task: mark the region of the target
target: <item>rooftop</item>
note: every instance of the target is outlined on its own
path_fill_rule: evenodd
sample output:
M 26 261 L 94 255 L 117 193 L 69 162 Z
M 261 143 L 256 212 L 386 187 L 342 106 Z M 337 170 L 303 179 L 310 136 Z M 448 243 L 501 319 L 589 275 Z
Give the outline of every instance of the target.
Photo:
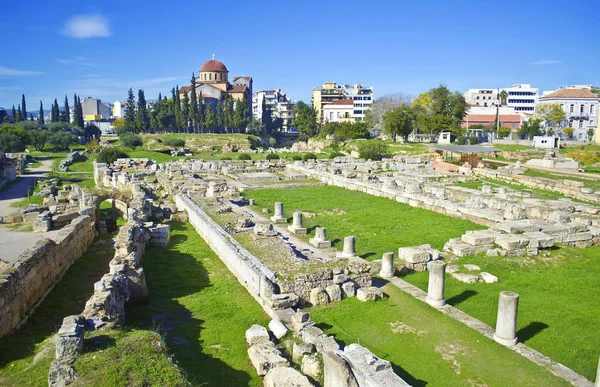
M 565 98 L 591 98 L 598 99 L 599 97 L 586 88 L 569 88 L 567 89 L 561 89 L 540 97 L 540 99 Z

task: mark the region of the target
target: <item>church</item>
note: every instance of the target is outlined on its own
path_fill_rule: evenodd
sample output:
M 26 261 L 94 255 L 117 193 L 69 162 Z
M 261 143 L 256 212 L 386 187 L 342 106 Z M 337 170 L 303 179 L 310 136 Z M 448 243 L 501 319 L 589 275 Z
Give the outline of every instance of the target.
M 238 76 L 233 78 L 233 83 L 229 83 L 229 72 L 226 66 L 222 62 L 215 60 L 213 54 L 213 59 L 207 61 L 201 66 L 198 77 L 196 77 L 195 87 L 197 97 L 201 92 L 205 104 L 210 106 L 215 109 L 218 102 L 224 103 L 226 95 L 230 96 L 234 102 L 243 100 L 245 97 L 248 102 L 249 111 L 252 112 L 252 77 L 246 76 Z M 179 89 L 180 97 L 186 93 L 190 95 L 191 90 L 191 86 L 183 86 Z

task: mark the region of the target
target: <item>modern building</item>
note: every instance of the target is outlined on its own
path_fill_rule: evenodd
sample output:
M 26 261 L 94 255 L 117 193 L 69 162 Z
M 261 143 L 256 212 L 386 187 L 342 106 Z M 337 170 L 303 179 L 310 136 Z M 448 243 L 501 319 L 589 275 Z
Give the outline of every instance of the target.
M 533 114 L 538 101 L 539 88 L 532 88 L 530 84 L 515 84 L 510 87 L 490 89 L 468 89 L 464 94 L 466 102 L 471 106 L 491 107 L 496 105 L 511 107 L 515 113 L 520 113 Z
M 271 110 L 273 118 L 281 118 L 283 122 L 282 131 L 286 132 L 292 127 L 293 123 L 295 103 L 291 101 L 281 89 L 274 89 L 259 91 L 252 96 L 252 105 L 253 109 L 252 113 L 254 120 L 262 121 L 263 101 L 266 105 L 265 107 Z
M 126 106 L 126 101 L 115 101 L 113 105 L 112 113 L 112 117 L 115 118 L 122 118 L 125 116 Z
M 568 87 L 551 92 L 546 92 L 539 100 L 539 104 L 559 104 L 565 113 L 565 120 L 559 126 L 559 128 L 571 127 L 575 130 L 573 136 L 576 140 L 587 141 L 589 129 L 596 129 L 598 125 L 598 110 L 600 106 L 600 97 L 593 93 L 587 88 Z
M 213 59 L 207 61 L 201 67 L 195 84 L 196 94 L 198 98 L 202 94 L 205 104 L 209 104 L 215 108 L 217 102 L 223 103 L 227 95 L 231 97 L 234 103 L 246 99 L 250 113 L 252 110 L 252 87 L 253 81 L 252 77 L 244 76 L 233 77 L 233 83 L 229 83 L 229 72 L 227 68 L 222 62 L 215 60 L 213 55 Z M 179 89 L 180 95 L 191 93 L 191 86 L 184 86 Z
M 312 104 L 317 113 L 318 122 L 324 123 L 324 117 L 323 110 L 325 106 L 334 102 L 348 99 L 353 101 L 353 105 L 352 118 L 356 121 L 363 121 L 365 117 L 365 111 L 370 109 L 373 101 L 373 87 L 364 87 L 360 84 L 350 85 L 338 85 L 334 82 L 327 82 L 321 87 L 313 89 Z
M 81 102 L 83 116 L 99 116 L 103 119 L 107 119 L 111 117 L 112 111 L 110 103 L 103 102 L 99 99 L 88 97 Z
M 355 121 L 355 118 L 353 118 L 354 107 L 355 105 L 353 99 L 341 99 L 343 100 L 338 100 L 331 103 L 327 104 L 323 107 L 323 123 L 336 122 Z

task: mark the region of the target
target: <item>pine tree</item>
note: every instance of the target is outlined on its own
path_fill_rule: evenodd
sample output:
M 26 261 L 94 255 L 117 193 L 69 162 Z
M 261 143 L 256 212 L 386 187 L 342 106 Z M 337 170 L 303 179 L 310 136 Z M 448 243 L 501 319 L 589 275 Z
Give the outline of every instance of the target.
M 266 104 L 266 99 L 264 95 L 263 94 L 262 107 L 261 121 L 265 132 L 269 135 L 272 131 L 272 114 L 271 107 Z
M 222 103 L 219 101 L 217 101 L 217 108 L 216 112 L 215 121 L 216 126 L 219 130 L 223 129 L 224 119 L 224 112 Z
M 205 108 L 205 126 L 209 131 L 215 127 L 216 125 L 216 119 L 215 114 L 211 105 L 207 104 Z
M 60 118 L 60 114 L 57 100 L 55 99 L 52 107 L 53 111 L 53 115 L 52 122 L 59 122 Z
M 197 109 L 196 122 L 197 120 L 199 132 L 203 132 L 203 128 L 205 127 L 205 119 L 204 106 L 204 102 L 202 92 L 200 92 L 198 96 Z
M 233 119 L 233 127 L 239 131 L 241 131 L 241 130 L 243 126 L 244 120 L 243 113 L 244 115 L 243 108 L 242 104 L 243 105 L 241 100 L 239 100 L 235 102 L 234 114 Z
M 78 104 L 78 98 L 76 94 L 74 94 L 73 101 L 74 106 L 73 113 L 73 121 L 74 125 L 78 126 L 79 124 L 79 118 L 81 113 L 80 112 Z
M 143 89 L 138 90 L 138 94 L 137 113 L 135 119 L 138 132 L 142 132 L 147 130 L 149 126 L 149 119 L 145 97 Z
M 194 133 L 196 133 L 200 126 L 198 120 L 198 101 L 196 91 L 196 86 L 195 75 L 196 74 L 192 73 L 192 77 L 190 82 L 191 86 L 189 101 L 188 111 L 191 122 L 192 128 Z
M 249 104 L 245 94 L 242 100 L 242 108 L 241 106 L 242 112 L 242 128 L 245 132 L 245 129 L 251 120 L 250 113 Z
M 233 102 L 231 96 L 227 93 L 225 99 L 224 120 L 224 127 L 228 130 L 233 128 L 233 119 L 234 115 L 233 106 Z
M 190 133 L 189 132 L 190 125 L 194 128 L 193 116 L 190 115 L 191 106 L 193 106 L 193 100 L 190 100 L 187 93 L 184 93 L 182 101 L 182 119 L 185 125 L 186 131 L 186 133 Z
M 23 121 L 25 121 L 27 118 L 27 114 L 26 103 L 24 94 L 22 94 L 22 101 L 21 106 L 22 110 L 22 114 L 21 116 Z
M 68 100 L 68 98 L 65 94 L 64 106 L 63 117 L 63 121 L 69 123 L 70 123 L 70 110 Z
M 40 103 L 39 114 L 38 121 L 42 126 L 44 123 L 44 117 L 43 104 L 41 100 L 40 99 Z
M 174 100 L 174 110 L 175 124 L 177 132 L 183 127 L 182 119 L 181 114 L 181 103 L 178 84 L 175 89 Z
M 125 118 L 125 125 L 127 129 L 134 129 L 135 125 L 135 114 L 136 116 L 135 107 L 135 98 L 131 87 L 128 91 L 128 96 L 126 101 Z
M 13 124 L 16 122 L 16 117 L 17 119 L 16 114 L 17 114 L 14 106 L 13 104 L 12 109 L 11 120 Z
M 18 122 L 22 121 L 22 112 L 21 105 L 18 105 L 17 113 L 16 118 L 16 122 Z
M 81 98 L 77 96 L 77 105 L 76 105 L 78 113 L 78 122 L 75 123 L 78 127 L 83 128 L 84 126 L 84 119 L 81 101 Z

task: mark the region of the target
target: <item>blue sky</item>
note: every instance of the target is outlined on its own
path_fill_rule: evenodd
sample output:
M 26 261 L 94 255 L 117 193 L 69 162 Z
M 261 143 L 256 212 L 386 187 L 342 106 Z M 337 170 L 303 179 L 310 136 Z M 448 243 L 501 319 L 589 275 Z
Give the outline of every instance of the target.
M 113 102 L 125 98 L 128 87 L 145 89 L 146 98 L 156 98 L 159 92 L 168 93 L 173 85 L 188 85 L 192 74 L 213 54 L 228 67 L 231 75 L 251 75 L 254 79 L 254 90 L 281 88 L 293 99 L 310 102 L 311 90 L 327 81 L 373 86 L 376 96 L 399 92 L 416 95 L 442 83 L 455 90 L 482 87 L 505 87 L 517 83 L 528 83 L 545 91 L 571 84 L 600 84 L 600 2 L 539 0 L 491 2 L 477 1 L 303 1 L 299 2 L 149 1 L 94 2 L 91 6 L 84 2 L 12 1 L 4 7 L 0 27 L 3 35 L 0 59 L 0 106 L 8 108 L 19 103 L 22 92 L 27 96 L 28 110 L 38 109 L 40 99 L 47 108 L 54 98 L 71 100 L 74 93 Z

